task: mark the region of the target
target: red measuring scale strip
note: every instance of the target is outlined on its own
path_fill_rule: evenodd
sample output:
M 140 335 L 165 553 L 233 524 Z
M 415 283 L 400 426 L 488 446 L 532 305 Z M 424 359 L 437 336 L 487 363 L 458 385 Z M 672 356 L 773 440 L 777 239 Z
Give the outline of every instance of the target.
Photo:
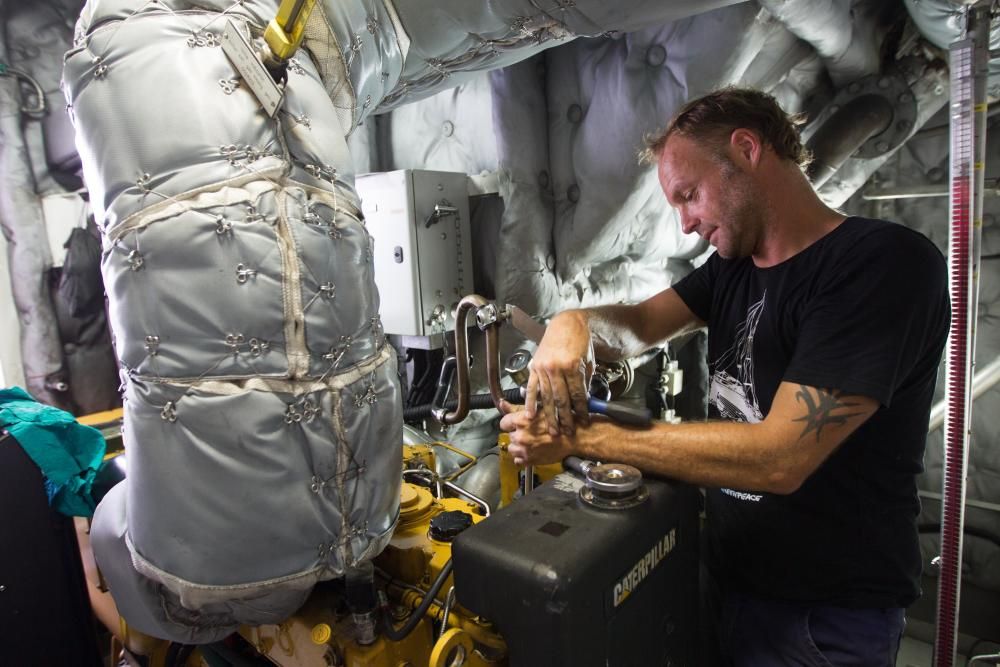
M 936 667 L 951 667 L 955 654 L 956 626 L 961 577 L 962 539 L 969 412 L 968 400 L 971 368 L 971 353 L 973 280 L 972 260 L 974 227 L 973 178 L 974 143 L 973 88 L 971 84 L 973 50 L 970 46 L 952 53 L 952 100 L 956 110 L 952 115 L 952 141 L 951 228 L 949 241 L 950 285 L 952 316 L 947 363 L 948 416 L 945 437 L 945 476 L 943 482 L 941 553 L 938 594 L 939 611 L 934 663 Z

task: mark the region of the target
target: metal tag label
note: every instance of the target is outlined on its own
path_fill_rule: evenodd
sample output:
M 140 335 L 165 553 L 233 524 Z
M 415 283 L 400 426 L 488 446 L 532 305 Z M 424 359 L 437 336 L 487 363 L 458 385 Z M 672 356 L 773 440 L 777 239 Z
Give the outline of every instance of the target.
M 227 21 L 222 37 L 222 49 L 248 86 L 270 117 L 274 117 L 283 102 L 283 92 L 247 41 L 231 21 Z

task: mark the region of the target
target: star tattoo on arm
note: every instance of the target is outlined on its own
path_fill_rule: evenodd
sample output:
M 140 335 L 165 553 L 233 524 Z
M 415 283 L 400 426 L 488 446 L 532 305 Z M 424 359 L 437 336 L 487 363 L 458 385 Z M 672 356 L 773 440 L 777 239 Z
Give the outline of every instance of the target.
M 858 407 L 858 403 L 849 401 L 842 391 L 831 389 L 816 389 L 801 384 L 795 398 L 806 405 L 806 414 L 791 421 L 804 422 L 804 429 L 799 438 L 801 439 L 815 430 L 817 443 L 824 427 L 828 425 L 843 426 L 851 417 L 860 416 L 862 412 L 835 412 L 843 410 L 851 410 Z

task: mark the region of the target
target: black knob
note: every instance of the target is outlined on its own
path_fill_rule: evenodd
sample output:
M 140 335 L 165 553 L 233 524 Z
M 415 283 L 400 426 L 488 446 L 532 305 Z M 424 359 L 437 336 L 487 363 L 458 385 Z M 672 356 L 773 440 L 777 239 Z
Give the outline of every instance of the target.
M 430 537 L 435 540 L 445 542 L 450 542 L 460 533 L 472 525 L 472 516 L 466 512 L 460 511 L 446 511 L 433 517 L 430 522 Z

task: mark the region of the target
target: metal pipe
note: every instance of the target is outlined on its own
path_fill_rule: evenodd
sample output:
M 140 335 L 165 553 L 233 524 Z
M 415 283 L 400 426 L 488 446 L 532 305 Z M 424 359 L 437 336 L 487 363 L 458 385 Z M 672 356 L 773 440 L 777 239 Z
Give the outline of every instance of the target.
M 947 197 L 950 193 L 945 185 L 930 184 L 932 185 L 923 185 L 888 187 L 873 189 L 866 189 L 862 194 L 862 198 L 867 201 L 888 200 L 933 197 Z M 993 196 L 1000 195 L 1000 179 L 992 179 L 984 182 L 983 194 Z
M 855 98 L 827 119 L 810 139 L 807 146 L 813 154 L 814 158 L 807 171 L 814 187 L 818 189 L 836 172 L 838 168 L 868 140 L 888 128 L 893 118 L 893 108 L 889 101 L 880 95 L 868 94 Z
M 875 188 L 867 189 L 862 192 L 862 199 L 866 201 L 876 201 L 923 198 L 945 197 L 950 194 L 945 185 L 930 184 L 932 185 L 921 185 Z
M 880 35 L 876 34 L 869 35 L 854 29 L 855 18 L 850 2 L 842 2 L 806 0 L 761 0 L 760 4 L 787 27 L 790 32 L 815 48 L 837 86 L 877 72 L 879 64 L 878 43 Z
M 424 419 L 432 415 L 435 409 L 453 409 L 459 404 L 455 398 L 439 403 L 432 403 L 403 408 L 404 421 L 415 421 Z M 469 410 L 491 410 L 496 408 L 495 401 L 492 395 L 488 394 L 472 394 L 469 398 Z M 519 388 L 512 388 L 502 391 L 502 397 L 510 403 L 520 403 L 524 401 Z M 420 442 L 431 442 L 431 438 Z
M 972 400 L 976 399 L 997 384 L 1000 379 L 1000 356 L 993 361 L 976 372 L 972 384 Z M 942 399 L 931 409 L 928 432 L 932 432 L 944 424 L 947 401 Z
M 936 137 L 940 135 L 948 135 L 950 131 L 950 125 L 946 123 L 931 127 L 925 128 L 915 133 L 913 138 L 923 139 Z M 1000 103 L 995 102 L 989 105 L 987 112 L 987 118 L 992 120 L 1000 111 Z
M 451 481 L 444 480 L 435 472 L 426 468 L 419 468 L 417 469 L 402 470 L 402 475 L 405 480 L 408 477 L 420 477 L 426 481 L 435 484 L 438 499 L 444 497 L 443 491 L 445 488 L 465 498 L 482 507 L 485 517 L 490 517 L 492 510 L 488 502 L 476 495 Z
M 534 490 L 534 473 L 533 466 L 526 466 L 524 469 L 524 475 L 522 489 L 522 495 L 526 495 Z
M 501 368 L 498 329 L 504 318 L 496 305 L 479 295 L 472 294 L 466 296 L 459 302 L 455 318 L 456 375 L 458 380 L 457 405 L 455 411 L 449 412 L 442 408 L 434 411 L 434 415 L 442 424 L 449 425 L 461 422 L 467 417 L 469 410 L 470 379 L 469 375 L 467 318 L 470 310 L 476 309 L 477 324 L 485 336 L 486 374 L 490 395 L 497 409 L 504 413 L 504 393 L 500 385 L 500 374 Z
M 449 558 L 430 587 L 425 597 L 403 625 L 397 630 L 388 614 L 387 609 L 383 609 L 383 632 L 388 639 L 395 641 L 401 641 L 408 636 L 427 612 L 444 583 L 450 577 L 453 567 L 453 561 Z
M 488 326 L 485 330 L 486 342 L 486 371 L 490 394 L 496 407 L 503 415 L 507 412 L 502 408 L 504 401 L 503 391 L 500 385 L 500 373 L 502 367 L 500 363 L 498 331 L 499 323 Z
M 482 507 L 484 511 L 484 517 L 489 517 L 491 514 L 491 508 L 488 502 L 456 484 L 454 482 L 444 481 L 444 487 L 468 499 Z
M 13 77 L 0 77 L 0 226 L 8 242 L 7 249 L 12 292 L 18 315 L 21 360 L 24 372 L 26 389 L 41 402 L 67 409 L 71 408 L 65 395 L 60 393 L 63 356 L 56 317 L 47 278 L 52 261 L 42 208 L 32 168 L 28 160 L 29 150 L 23 130 L 22 99 L 19 82 Z M 0 34 L 0 59 L 6 60 L 8 50 L 4 41 L 4 35 Z
M 444 635 L 448 628 L 448 623 L 451 610 L 455 595 L 455 587 L 450 587 L 446 596 L 441 622 L 441 628 L 439 637 Z
M 457 385 L 457 405 L 455 411 L 447 411 L 443 409 L 438 409 L 433 412 L 436 419 L 443 424 L 450 425 L 461 422 L 468 416 L 469 408 L 470 380 L 470 371 L 468 353 L 468 341 L 467 318 L 470 310 L 481 308 L 488 303 L 486 299 L 478 295 L 473 294 L 464 297 L 459 303 L 455 316 L 455 346 Z
M 460 629 L 473 636 L 475 640 L 493 649 L 502 650 L 506 649 L 506 645 L 501 637 L 482 625 L 458 613 L 452 613 L 447 620 L 447 626 Z M 388 579 L 387 590 L 393 597 L 399 599 L 402 605 L 414 609 L 426 596 L 426 591 L 392 578 L 385 572 L 380 573 Z M 443 618 L 443 606 L 435 600 L 428 609 L 426 616 L 441 622 Z
M 434 484 L 435 488 L 435 498 L 443 498 L 443 485 L 441 479 L 435 472 L 425 468 L 418 469 L 410 469 L 402 471 L 402 476 L 404 480 L 410 476 L 420 476 L 430 483 Z
M 973 507 L 994 512 L 1000 513 L 1000 504 L 972 499 L 973 500 L 966 499 L 965 503 L 967 507 Z M 917 494 L 921 497 L 939 501 L 943 500 L 943 494 L 920 490 Z
M 872 174 L 903 146 L 905 142 L 879 156 L 865 159 L 851 158 L 838 168 L 837 173 L 817 189 L 819 196 L 830 206 L 839 208 L 859 189 L 867 183 Z M 935 61 L 924 64 L 920 72 L 909 86 L 917 102 L 917 115 L 914 125 L 915 129 L 921 127 L 943 107 L 947 100 L 948 80 L 947 67 L 939 62 Z
M 485 333 L 486 361 L 487 365 L 486 372 L 490 394 L 497 409 L 502 413 L 506 412 L 503 408 L 504 398 L 503 391 L 500 386 L 500 378 L 501 370 L 498 331 L 502 322 L 509 318 L 511 313 L 510 309 L 502 309 L 494 303 L 486 303 L 477 310 L 476 318 L 478 327 Z

